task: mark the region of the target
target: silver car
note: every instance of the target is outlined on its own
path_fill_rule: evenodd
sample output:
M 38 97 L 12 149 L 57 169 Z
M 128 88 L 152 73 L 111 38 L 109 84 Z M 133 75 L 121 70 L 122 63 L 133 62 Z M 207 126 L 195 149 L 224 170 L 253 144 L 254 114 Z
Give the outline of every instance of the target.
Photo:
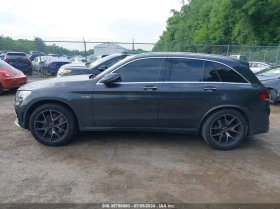
M 39 56 L 37 57 L 36 57 L 32 63 L 33 69 L 35 71 L 41 72 L 42 68 L 42 66 L 44 63 L 44 61 L 50 56 Z
M 249 66 L 251 70 L 255 73 L 256 73 L 269 68 L 273 66 L 272 65 L 268 63 L 264 62 L 249 62 Z
M 262 83 L 263 85 L 267 87 L 270 93 L 271 97 L 271 102 L 276 105 L 279 100 L 280 102 L 280 67 L 273 67 L 265 70 L 263 70 L 256 74 L 258 78 Z

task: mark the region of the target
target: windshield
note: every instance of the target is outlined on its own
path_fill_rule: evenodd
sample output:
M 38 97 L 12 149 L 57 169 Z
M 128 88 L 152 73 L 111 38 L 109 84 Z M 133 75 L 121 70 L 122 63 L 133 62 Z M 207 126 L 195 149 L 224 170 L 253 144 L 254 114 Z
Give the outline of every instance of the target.
M 6 59 L 27 59 L 27 58 L 26 54 L 22 53 L 9 53 L 6 55 Z
M 109 60 L 118 56 L 118 55 L 113 54 L 108 56 L 107 56 L 96 61 L 90 64 L 89 68 L 92 68 L 96 66 Z
M 266 69 L 256 73 L 256 75 L 267 76 L 269 76 L 280 73 L 280 67 L 273 67 Z

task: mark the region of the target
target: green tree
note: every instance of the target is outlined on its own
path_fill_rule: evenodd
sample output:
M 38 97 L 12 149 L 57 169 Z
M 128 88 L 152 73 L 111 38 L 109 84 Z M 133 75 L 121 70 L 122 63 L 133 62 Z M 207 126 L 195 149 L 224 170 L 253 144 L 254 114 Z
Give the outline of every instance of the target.
M 216 44 L 225 45 L 229 44 L 264 45 L 278 45 L 280 41 L 280 0 L 194 0 L 190 0 L 187 4 L 183 3 L 180 11 L 171 10 L 172 15 L 167 21 L 167 26 L 165 32 L 164 30 L 159 40 L 153 49 L 153 51 L 197 51 L 201 50 L 205 52 L 209 49 L 202 47 L 198 48 L 191 45 L 192 44 Z M 210 53 L 219 52 L 210 48 Z

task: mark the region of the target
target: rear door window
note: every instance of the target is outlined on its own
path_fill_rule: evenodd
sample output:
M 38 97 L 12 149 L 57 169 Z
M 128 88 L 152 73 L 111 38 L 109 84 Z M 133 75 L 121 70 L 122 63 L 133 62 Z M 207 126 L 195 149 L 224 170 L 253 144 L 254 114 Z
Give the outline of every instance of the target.
M 224 65 L 219 63 L 213 62 L 213 64 L 218 74 L 221 79 L 222 82 L 242 83 L 248 83 L 243 77 L 233 70 L 228 67 Z
M 169 80 L 172 82 L 198 82 L 203 80 L 203 76 L 204 70 L 203 65 L 203 61 L 201 60 L 190 59 L 176 58 L 177 59 L 172 59 L 172 63 L 171 67 L 170 78 Z

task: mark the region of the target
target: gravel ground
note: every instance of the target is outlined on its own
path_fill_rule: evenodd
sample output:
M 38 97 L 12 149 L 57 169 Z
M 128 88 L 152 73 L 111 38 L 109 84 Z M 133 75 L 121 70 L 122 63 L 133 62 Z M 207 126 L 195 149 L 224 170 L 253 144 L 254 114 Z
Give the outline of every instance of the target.
M 123 203 L 141 202 L 146 203 L 171 202 L 176 203 L 186 202 L 193 203 L 280 203 L 280 105 L 272 106 L 271 123 L 271 131 L 267 134 L 260 135 L 249 138 L 240 148 L 232 151 L 216 151 L 208 147 L 205 142 L 198 137 L 175 134 L 118 132 L 79 133 L 70 145 L 62 147 L 47 147 L 36 142 L 28 131 L 19 128 L 14 125 L 14 113 L 13 104 L 15 92 L 6 91 L 0 98 L 0 203 L 59 203 L 63 202 L 72 203 L 102 203 L 106 202 Z M 29 81 L 38 80 L 33 78 Z

